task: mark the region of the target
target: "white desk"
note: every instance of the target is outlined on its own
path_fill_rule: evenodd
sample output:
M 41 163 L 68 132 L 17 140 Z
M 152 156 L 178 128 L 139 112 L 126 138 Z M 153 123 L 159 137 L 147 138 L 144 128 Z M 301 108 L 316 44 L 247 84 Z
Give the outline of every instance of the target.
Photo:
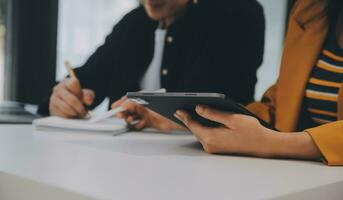
M 328 167 L 320 163 L 312 162 L 280 160 L 274 160 L 229 156 L 209 155 L 203 152 L 192 136 L 183 134 L 175 134 L 171 135 L 147 133 L 130 133 L 115 137 L 96 135 L 51 133 L 45 134 L 32 131 L 32 127 L 25 125 L 21 126 L 3 125 L 0 128 L 0 199 L 113 199 L 123 200 L 132 199 L 160 200 L 177 199 L 197 200 L 224 199 L 343 199 L 343 168 Z

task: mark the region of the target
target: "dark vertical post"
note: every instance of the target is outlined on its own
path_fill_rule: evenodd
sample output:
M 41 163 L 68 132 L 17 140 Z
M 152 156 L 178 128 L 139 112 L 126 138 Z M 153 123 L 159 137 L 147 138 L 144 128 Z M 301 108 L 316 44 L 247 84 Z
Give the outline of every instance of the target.
M 53 85 L 55 80 L 56 63 L 58 12 L 58 0 L 32 0 L 28 1 L 18 0 L 10 0 L 8 7 L 6 43 L 5 86 L 5 98 L 9 100 L 13 100 L 30 103 L 39 103 Z

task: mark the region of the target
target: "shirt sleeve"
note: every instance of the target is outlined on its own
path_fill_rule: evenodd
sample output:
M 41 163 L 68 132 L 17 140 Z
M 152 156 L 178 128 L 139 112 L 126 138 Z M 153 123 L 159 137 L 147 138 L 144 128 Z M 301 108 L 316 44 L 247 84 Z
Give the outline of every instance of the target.
M 104 44 L 99 47 L 88 59 L 84 65 L 80 67 L 75 69 L 75 73 L 80 81 L 83 88 L 90 89 L 94 91 L 96 96 L 93 104 L 91 107 L 93 108 L 100 104 L 103 100 L 108 94 L 109 86 L 109 81 L 119 80 L 117 84 L 111 84 L 119 88 L 111 88 L 111 89 L 121 91 L 122 84 L 119 79 L 111 79 L 112 71 L 116 70 L 120 72 L 121 65 L 118 65 L 118 60 L 121 56 L 121 49 L 125 42 L 124 38 L 125 38 L 128 27 L 132 20 L 136 18 L 137 14 L 142 8 L 139 7 L 128 14 L 116 25 L 114 26 L 113 30 L 106 38 Z M 38 113 L 42 115 L 50 115 L 49 111 L 50 97 L 53 91 L 50 91 L 49 95 L 43 98 L 43 100 L 39 106 Z M 118 94 L 118 99 L 122 94 Z

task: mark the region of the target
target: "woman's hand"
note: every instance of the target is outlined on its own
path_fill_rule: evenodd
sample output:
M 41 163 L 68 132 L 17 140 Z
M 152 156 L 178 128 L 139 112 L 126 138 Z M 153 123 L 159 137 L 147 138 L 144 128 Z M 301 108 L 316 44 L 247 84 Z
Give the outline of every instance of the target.
M 177 111 L 175 116 L 179 119 L 186 125 L 202 144 L 205 151 L 209 153 L 218 153 L 241 154 L 260 156 L 265 156 L 266 152 L 263 151 L 267 141 L 267 136 L 274 133 L 274 131 L 265 128 L 259 123 L 257 119 L 249 116 L 229 113 L 219 111 L 203 106 L 197 106 L 196 113 L 205 118 L 222 124 L 223 126 L 215 128 L 211 128 L 203 126 L 192 119 L 190 115 L 183 111 Z
M 205 151 L 209 153 L 217 153 L 240 154 L 261 157 L 287 157 L 311 159 L 315 159 L 319 158 L 321 154 L 309 135 L 305 132 L 299 133 L 282 133 L 266 128 L 260 124 L 257 119 L 249 116 L 218 111 L 204 106 L 197 106 L 196 111 L 199 115 L 205 118 L 222 124 L 222 127 L 212 128 L 203 126 L 192 119 L 190 115 L 183 111 L 177 111 L 174 116 L 181 120 L 191 131 L 201 143 Z
M 174 130 L 186 130 L 185 128 L 168 119 L 149 109 L 145 108 L 145 107 L 127 99 L 127 97 L 123 97 L 123 98 L 117 101 L 111 105 L 112 110 L 113 109 L 119 106 L 125 107 L 125 111 L 118 114 L 117 113 L 117 117 L 121 118 L 128 122 L 128 123 L 132 125 L 133 128 L 137 130 L 141 130 L 145 128 L 152 128 L 157 129 L 161 131 L 166 132 Z

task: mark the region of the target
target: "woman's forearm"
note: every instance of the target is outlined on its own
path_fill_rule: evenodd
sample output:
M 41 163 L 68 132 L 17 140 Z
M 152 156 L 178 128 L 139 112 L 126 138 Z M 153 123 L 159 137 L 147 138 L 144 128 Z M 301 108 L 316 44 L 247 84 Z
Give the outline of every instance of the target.
M 272 157 L 285 157 L 290 158 L 309 159 L 313 160 L 322 158 L 322 156 L 318 148 L 312 139 L 310 135 L 306 132 L 301 132 L 297 133 L 277 133 L 269 135 L 270 142 L 269 143 L 267 156 Z

